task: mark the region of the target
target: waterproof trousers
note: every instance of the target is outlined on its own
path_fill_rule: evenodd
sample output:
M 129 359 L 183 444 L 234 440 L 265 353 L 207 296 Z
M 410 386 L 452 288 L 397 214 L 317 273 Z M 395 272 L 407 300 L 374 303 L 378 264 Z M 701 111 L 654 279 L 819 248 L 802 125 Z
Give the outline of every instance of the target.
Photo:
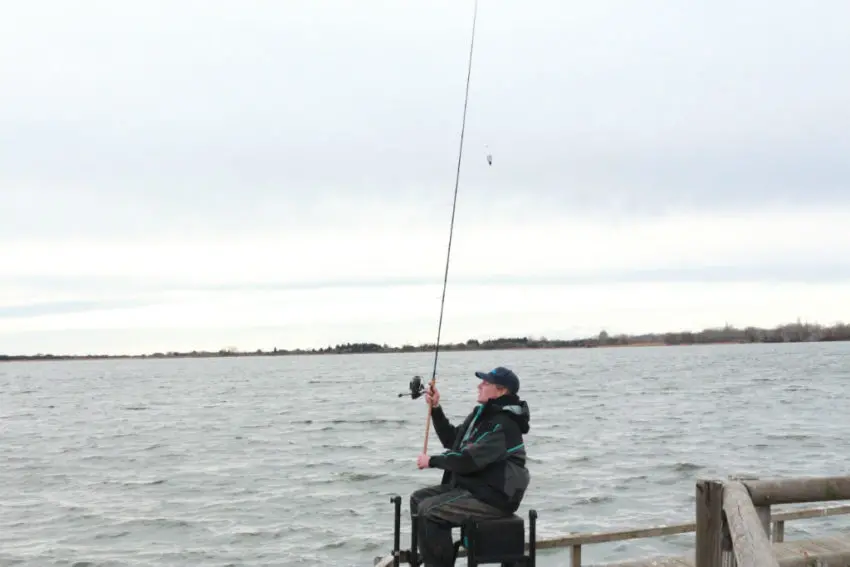
M 410 497 L 410 512 L 418 515 L 418 544 L 420 556 L 425 567 L 449 567 L 454 565 L 454 552 L 451 528 L 461 526 L 464 521 L 471 518 L 482 519 L 492 519 L 510 515 L 477 499 L 464 489 L 451 487 L 447 485 L 435 485 L 416 490 Z

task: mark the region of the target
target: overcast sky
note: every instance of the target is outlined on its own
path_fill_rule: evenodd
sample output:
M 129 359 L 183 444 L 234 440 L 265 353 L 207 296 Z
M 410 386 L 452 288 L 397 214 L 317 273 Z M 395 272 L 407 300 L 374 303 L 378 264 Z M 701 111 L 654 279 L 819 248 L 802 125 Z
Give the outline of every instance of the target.
M 462 114 L 473 0 L 387 1 L 92 1 L 72 3 L 35 0 L 8 4 L 0 31 L 0 353 L 139 353 L 159 350 L 293 348 L 362 340 L 394 344 L 432 342 L 436 334 Z M 526 335 L 569 338 L 588 334 L 693 329 L 729 324 L 772 326 L 798 318 L 830 324 L 850 317 L 850 3 L 841 0 L 720 2 L 480 0 L 443 340 Z

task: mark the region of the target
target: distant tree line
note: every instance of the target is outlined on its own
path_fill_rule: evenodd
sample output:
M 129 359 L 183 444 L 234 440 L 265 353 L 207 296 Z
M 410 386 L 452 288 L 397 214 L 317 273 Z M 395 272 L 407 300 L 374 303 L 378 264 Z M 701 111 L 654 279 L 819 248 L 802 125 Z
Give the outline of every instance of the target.
M 756 343 L 771 343 L 845 341 L 850 340 L 850 325 L 841 323 L 831 326 L 798 322 L 785 324 L 772 329 L 764 329 L 751 326 L 741 329 L 727 325 L 721 328 L 710 328 L 697 332 L 684 331 L 659 334 L 633 335 L 618 335 L 611 338 L 604 330 L 597 338 L 597 346 L 608 346 L 642 344 L 675 345 Z
M 710 328 L 697 332 L 686 331 L 635 335 L 618 334 L 611 336 L 604 330 L 594 337 L 569 340 L 552 340 L 545 338 L 513 337 L 484 340 L 469 339 L 465 342 L 440 345 L 440 351 L 465 351 L 554 348 L 588 348 L 630 346 L 658 346 L 763 343 L 785 343 L 839 341 L 850 341 L 850 324 L 839 323 L 832 326 L 797 322 L 770 329 L 751 327 L 740 329 L 727 325 L 721 328 Z M 223 348 L 217 351 L 163 352 L 141 355 L 53 355 L 49 354 L 23 355 L 0 355 L 0 361 L 110 359 L 130 358 L 153 359 L 173 358 L 302 355 L 309 354 L 323 355 L 336 354 L 433 352 L 435 344 L 392 346 L 368 342 L 364 343 L 347 343 L 315 349 L 296 349 L 292 350 L 276 348 L 269 350 L 241 351 L 234 347 Z

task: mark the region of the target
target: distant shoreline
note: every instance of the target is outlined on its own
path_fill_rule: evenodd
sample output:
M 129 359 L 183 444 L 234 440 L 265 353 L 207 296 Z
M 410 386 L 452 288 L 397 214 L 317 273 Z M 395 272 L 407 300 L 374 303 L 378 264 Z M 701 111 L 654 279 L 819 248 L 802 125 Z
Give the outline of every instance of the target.
M 440 351 L 445 352 L 523 349 L 562 349 L 731 344 L 821 342 L 850 341 L 850 324 L 839 323 L 831 326 L 798 322 L 769 329 L 750 327 L 739 329 L 729 326 L 705 329 L 698 332 L 685 331 L 636 335 L 610 335 L 604 330 L 595 337 L 570 340 L 533 339 L 528 337 L 500 338 L 482 341 L 471 339 L 463 343 L 450 343 L 440 346 Z M 374 343 L 346 343 L 317 349 L 282 349 L 243 351 L 230 347 L 218 351 L 164 352 L 132 355 L 128 354 L 120 355 L 95 354 L 85 355 L 54 355 L 50 354 L 20 355 L 0 354 L 0 362 L 101 360 L 118 359 L 162 359 L 308 355 L 357 354 L 381 354 L 423 352 L 434 352 L 435 344 L 392 346 Z

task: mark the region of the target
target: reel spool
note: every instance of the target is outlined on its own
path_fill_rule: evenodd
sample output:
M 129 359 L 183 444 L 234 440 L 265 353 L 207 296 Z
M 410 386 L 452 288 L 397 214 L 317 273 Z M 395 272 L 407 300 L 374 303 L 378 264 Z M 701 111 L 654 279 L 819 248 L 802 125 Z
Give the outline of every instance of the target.
M 412 378 L 409 384 L 409 392 L 406 392 L 398 394 L 398 397 L 402 397 L 409 396 L 413 399 L 416 399 L 423 395 L 425 391 L 425 387 L 420 376 L 417 375 Z

